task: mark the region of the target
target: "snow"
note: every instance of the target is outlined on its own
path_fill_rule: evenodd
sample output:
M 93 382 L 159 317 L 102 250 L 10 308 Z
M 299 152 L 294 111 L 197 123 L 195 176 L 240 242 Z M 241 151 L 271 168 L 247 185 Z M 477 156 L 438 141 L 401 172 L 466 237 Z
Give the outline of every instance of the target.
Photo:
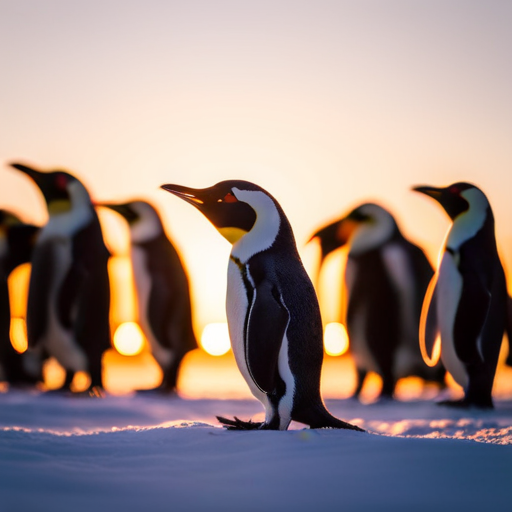
M 366 428 L 368 433 L 334 430 L 309 430 L 296 423 L 286 432 L 234 432 L 221 429 L 214 415 L 262 418 L 260 403 L 247 397 L 235 399 L 193 398 L 185 380 L 183 397 L 164 398 L 148 394 L 110 395 L 101 400 L 16 391 L 0 394 L 0 508 L 1 512 L 48 511 L 210 511 L 379 511 L 510 510 L 512 473 L 512 400 L 510 396 L 498 396 L 495 411 L 459 410 L 438 406 L 431 400 L 392 401 L 365 405 L 349 399 L 330 398 L 325 401 L 332 414 Z

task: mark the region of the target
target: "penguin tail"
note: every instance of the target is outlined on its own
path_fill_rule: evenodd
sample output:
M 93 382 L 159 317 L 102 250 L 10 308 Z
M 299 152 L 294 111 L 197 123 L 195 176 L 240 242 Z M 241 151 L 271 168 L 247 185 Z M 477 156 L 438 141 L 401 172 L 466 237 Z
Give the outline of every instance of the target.
M 344 429 L 352 430 L 362 432 L 366 432 L 364 429 L 339 419 L 332 415 L 325 407 L 322 403 L 297 412 L 292 415 L 292 420 L 309 425 L 313 429 L 325 428 Z

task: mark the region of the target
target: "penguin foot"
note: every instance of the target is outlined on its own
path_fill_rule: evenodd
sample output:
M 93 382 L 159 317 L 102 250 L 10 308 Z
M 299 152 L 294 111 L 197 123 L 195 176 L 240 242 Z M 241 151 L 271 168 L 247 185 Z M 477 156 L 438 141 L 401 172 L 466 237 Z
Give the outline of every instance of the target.
M 246 421 L 241 420 L 235 416 L 233 420 L 219 416 L 216 416 L 219 422 L 228 430 L 252 430 L 261 429 L 264 423 L 262 422 L 253 422 L 252 420 Z
M 97 398 L 101 399 L 106 397 L 106 393 L 105 393 L 104 389 L 98 386 L 94 386 L 84 391 L 68 393 L 70 397 L 87 398 Z

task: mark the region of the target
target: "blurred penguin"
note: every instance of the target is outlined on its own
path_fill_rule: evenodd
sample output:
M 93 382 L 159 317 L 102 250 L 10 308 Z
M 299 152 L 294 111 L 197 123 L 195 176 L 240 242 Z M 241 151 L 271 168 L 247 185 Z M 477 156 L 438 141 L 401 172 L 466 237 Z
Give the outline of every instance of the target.
M 494 217 L 488 200 L 481 190 L 472 184 L 459 182 L 444 188 L 421 186 L 412 189 L 434 199 L 444 208 L 453 223 L 447 234 L 442 260 L 425 300 L 423 320 L 420 334 L 424 356 L 428 361 L 435 357 L 436 336 L 439 331 L 441 342 L 441 360 L 457 383 L 463 387 L 465 394 L 463 400 L 443 402 L 447 405 L 463 407 L 474 406 L 482 408 L 493 408 L 492 388 L 504 332 L 506 328 L 508 296 L 505 277 L 496 246 Z M 437 316 L 438 331 L 429 328 L 431 322 Z
M 10 338 L 11 315 L 8 284 L 8 277 L 13 270 L 20 265 L 30 261 L 33 249 L 39 228 L 33 225 L 24 223 L 14 214 L 6 210 L 0 210 L 0 380 L 8 382 L 10 386 L 27 386 L 34 385 L 37 381 L 42 380 L 42 375 L 37 373 L 33 376 L 25 370 L 23 363 L 23 355 L 17 352 L 12 345 Z
M 155 208 L 147 202 L 139 200 L 121 204 L 101 204 L 123 215 L 129 225 L 131 241 L 131 254 L 134 276 L 138 298 L 139 322 L 150 345 L 153 356 L 163 370 L 163 381 L 157 390 L 167 393 L 175 392 L 180 364 L 187 351 L 197 348 L 197 342 L 193 331 L 189 285 L 187 275 L 177 252 L 173 245 L 165 233 L 162 222 Z
M 350 343 L 350 348 L 357 370 L 357 384 L 354 396 L 360 395 L 367 372 L 374 371 L 382 377 L 381 398 L 392 398 L 398 378 L 415 375 L 427 380 L 444 384 L 444 370 L 440 365 L 436 368 L 430 368 L 423 362 L 419 346 L 418 332 L 423 298 L 434 272 L 423 251 L 404 237 L 390 212 L 375 203 L 366 203 L 357 207 L 341 219 L 317 231 L 311 239 L 319 238 L 321 248 L 321 265 L 331 251 L 348 244 L 349 249 L 344 281 L 344 289 L 346 300 L 345 320 Z
M 110 291 L 107 267 L 109 253 L 104 243 L 100 224 L 86 188 L 77 178 L 67 172 L 59 170 L 43 172 L 23 164 L 13 163 L 13 167 L 30 177 L 41 190 L 48 208 L 49 220 L 39 233 L 33 253 L 27 312 L 28 351 L 34 363 L 44 350 L 66 369 L 66 377 L 62 390 L 69 390 L 75 372 L 84 371 L 90 374 L 90 394 L 100 395 L 103 386 L 102 373 L 102 354 L 111 346 L 109 320 Z

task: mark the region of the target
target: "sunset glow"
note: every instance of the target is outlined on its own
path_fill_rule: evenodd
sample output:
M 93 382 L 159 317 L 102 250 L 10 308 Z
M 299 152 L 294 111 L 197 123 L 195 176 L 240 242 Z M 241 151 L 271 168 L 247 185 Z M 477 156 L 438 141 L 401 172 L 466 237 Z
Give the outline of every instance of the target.
M 220 356 L 226 354 L 230 349 L 230 341 L 227 323 L 211 323 L 206 325 L 202 334 L 200 343 L 202 348 L 209 354 L 215 356 Z
M 13 317 L 11 318 L 10 333 L 10 337 L 11 343 L 14 348 L 17 352 L 22 353 L 26 351 L 28 347 L 28 342 L 27 338 L 26 325 L 24 318 Z
M 331 322 L 325 326 L 324 335 L 324 348 L 326 353 L 331 356 L 339 356 L 345 354 L 349 347 L 349 341 L 347 332 L 345 327 L 343 324 L 336 322 Z
M 113 339 L 113 345 L 120 354 L 128 356 L 133 356 L 138 354 L 143 350 L 145 342 L 145 338 L 139 325 L 135 322 L 125 322 L 120 324 L 116 330 Z

